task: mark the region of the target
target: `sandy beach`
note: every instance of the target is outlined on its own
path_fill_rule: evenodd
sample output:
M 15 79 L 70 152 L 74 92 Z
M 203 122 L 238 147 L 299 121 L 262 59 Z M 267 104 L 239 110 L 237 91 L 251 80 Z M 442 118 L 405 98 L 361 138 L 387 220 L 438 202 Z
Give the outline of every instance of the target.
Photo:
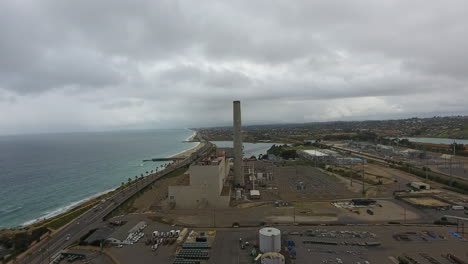
M 204 146 L 205 146 L 206 143 L 204 142 L 200 142 L 198 145 L 192 148 L 185 151 L 172 156 L 170 157 L 173 158 L 184 158 L 188 157 L 193 153 L 197 151 Z

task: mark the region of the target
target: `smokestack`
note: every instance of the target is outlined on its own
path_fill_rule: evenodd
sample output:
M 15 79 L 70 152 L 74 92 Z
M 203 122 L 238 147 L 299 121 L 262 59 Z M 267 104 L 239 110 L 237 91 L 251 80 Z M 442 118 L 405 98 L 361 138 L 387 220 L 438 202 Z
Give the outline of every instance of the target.
M 233 101 L 233 127 L 234 131 L 233 132 L 234 136 L 233 140 L 234 146 L 234 175 L 235 185 L 240 184 L 238 185 L 244 186 L 243 161 L 242 137 L 241 130 L 241 114 L 240 101 Z

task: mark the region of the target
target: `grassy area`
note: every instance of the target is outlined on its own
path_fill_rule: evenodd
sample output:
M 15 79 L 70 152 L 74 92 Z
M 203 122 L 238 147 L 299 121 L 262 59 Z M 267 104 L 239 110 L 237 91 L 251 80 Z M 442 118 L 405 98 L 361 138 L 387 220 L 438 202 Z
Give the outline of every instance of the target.
M 108 219 L 116 216 L 123 215 L 124 215 L 135 212 L 138 209 L 134 207 L 134 205 L 135 201 L 148 190 L 151 189 L 154 183 L 152 183 L 138 192 L 134 195 L 128 199 L 118 207 L 106 216 L 105 219 Z M 171 178 L 179 176 L 183 174 L 188 170 L 188 166 L 174 170 L 174 171 L 163 176 L 154 182 L 160 181 L 159 180 Z

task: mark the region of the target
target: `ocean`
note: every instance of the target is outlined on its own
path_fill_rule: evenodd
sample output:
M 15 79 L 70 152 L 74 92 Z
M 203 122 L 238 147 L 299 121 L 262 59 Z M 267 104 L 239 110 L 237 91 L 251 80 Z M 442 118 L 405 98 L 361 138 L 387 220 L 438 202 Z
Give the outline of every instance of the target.
M 129 177 L 133 178 L 147 171 L 153 170 L 165 162 L 142 162 L 142 160 L 159 157 L 167 157 L 194 147 L 199 143 L 191 142 L 182 142 L 192 136 L 194 132 L 187 129 L 176 129 L 172 130 L 157 130 L 81 133 L 0 136 L 0 228 L 7 228 L 30 224 L 42 218 L 48 218 L 63 212 L 83 202 L 120 186 L 121 182 L 126 182 Z

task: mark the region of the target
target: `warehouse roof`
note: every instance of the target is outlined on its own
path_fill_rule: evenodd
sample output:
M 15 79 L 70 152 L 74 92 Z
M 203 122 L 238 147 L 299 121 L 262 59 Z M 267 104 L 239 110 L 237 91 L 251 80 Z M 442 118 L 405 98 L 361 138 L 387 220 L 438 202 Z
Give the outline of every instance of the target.
M 302 150 L 309 155 L 314 156 L 329 156 L 329 154 L 319 151 L 315 149 L 311 150 Z

